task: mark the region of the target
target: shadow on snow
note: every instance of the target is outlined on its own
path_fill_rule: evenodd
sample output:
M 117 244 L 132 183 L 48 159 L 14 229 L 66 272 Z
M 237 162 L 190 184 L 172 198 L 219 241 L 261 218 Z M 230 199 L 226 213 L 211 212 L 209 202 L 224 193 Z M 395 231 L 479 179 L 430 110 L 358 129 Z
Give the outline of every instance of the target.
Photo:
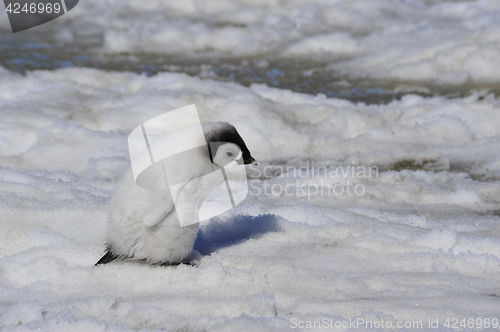
M 264 234 L 270 232 L 276 232 L 280 230 L 279 217 L 271 214 L 266 214 L 255 216 L 237 216 L 224 221 L 218 218 L 213 218 L 210 223 L 201 227 L 194 244 L 194 249 L 198 251 L 202 256 L 208 255 L 220 249 L 240 243 L 252 238 L 258 238 Z

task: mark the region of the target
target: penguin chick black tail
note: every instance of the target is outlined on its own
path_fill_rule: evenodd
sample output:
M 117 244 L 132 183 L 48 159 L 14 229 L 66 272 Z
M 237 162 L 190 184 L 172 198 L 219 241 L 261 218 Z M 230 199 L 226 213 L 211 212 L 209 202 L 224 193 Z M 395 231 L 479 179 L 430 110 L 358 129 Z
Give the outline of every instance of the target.
M 94 265 L 96 266 L 102 264 L 106 264 L 120 257 L 119 256 L 119 255 L 114 254 L 109 247 L 106 247 L 106 252 L 104 256 Z

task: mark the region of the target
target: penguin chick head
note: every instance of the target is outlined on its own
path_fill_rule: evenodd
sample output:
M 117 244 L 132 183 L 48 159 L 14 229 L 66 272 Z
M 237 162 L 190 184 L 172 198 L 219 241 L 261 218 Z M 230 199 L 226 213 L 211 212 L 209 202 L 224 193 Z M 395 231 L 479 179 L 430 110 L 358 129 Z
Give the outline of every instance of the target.
M 203 129 L 206 141 L 209 147 L 210 157 L 211 161 L 219 166 L 222 166 L 236 159 L 239 153 L 241 153 L 244 164 L 258 164 L 252 156 L 245 143 L 237 131 L 235 127 L 228 123 L 224 122 L 215 122 L 213 123 L 206 123 L 202 124 Z M 218 141 L 222 144 L 217 144 Z

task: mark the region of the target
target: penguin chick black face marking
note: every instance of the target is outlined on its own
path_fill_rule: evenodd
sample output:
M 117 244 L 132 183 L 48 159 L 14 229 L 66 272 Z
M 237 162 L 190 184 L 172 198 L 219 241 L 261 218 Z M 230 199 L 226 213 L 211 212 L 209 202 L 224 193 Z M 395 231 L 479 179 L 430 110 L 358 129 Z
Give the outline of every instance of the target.
M 211 161 L 214 162 L 212 156 L 217 154 L 217 151 L 211 151 L 210 142 L 220 142 L 233 143 L 237 145 L 240 149 L 242 153 L 244 164 L 252 164 L 256 165 L 257 163 L 253 157 L 252 157 L 250 152 L 242 138 L 239 134 L 235 127 L 228 123 L 224 122 L 216 122 L 212 123 L 208 123 L 202 124 L 203 129 L 206 141 L 209 147 L 210 157 Z

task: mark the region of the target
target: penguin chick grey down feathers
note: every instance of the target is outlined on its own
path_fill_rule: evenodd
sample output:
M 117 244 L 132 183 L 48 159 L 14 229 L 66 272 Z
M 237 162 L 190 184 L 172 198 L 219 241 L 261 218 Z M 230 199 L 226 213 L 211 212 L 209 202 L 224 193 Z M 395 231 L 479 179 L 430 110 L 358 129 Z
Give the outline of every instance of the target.
M 105 264 L 117 259 L 144 260 L 148 263 L 152 264 L 173 265 L 185 262 L 192 250 L 198 230 L 198 215 L 199 209 L 211 190 L 221 182 L 219 178 L 210 175 L 192 179 L 181 188 L 176 198 L 172 197 L 169 190 L 165 190 L 165 181 L 161 175 L 155 180 L 155 189 L 145 189 L 136 185 L 131 169 L 128 169 L 122 177 L 111 199 L 107 231 L 106 253 L 95 265 Z M 213 171 L 234 161 L 236 156 L 241 156 L 245 164 L 256 164 L 241 136 L 231 124 L 223 122 L 201 124 L 209 150 L 210 162 L 205 167 L 211 167 Z M 193 222 L 189 225 L 182 227 L 176 213 L 182 212 Z M 212 142 L 222 142 L 220 146 L 215 146 L 216 151 L 210 151 Z M 176 203 L 174 209 L 174 198 Z

